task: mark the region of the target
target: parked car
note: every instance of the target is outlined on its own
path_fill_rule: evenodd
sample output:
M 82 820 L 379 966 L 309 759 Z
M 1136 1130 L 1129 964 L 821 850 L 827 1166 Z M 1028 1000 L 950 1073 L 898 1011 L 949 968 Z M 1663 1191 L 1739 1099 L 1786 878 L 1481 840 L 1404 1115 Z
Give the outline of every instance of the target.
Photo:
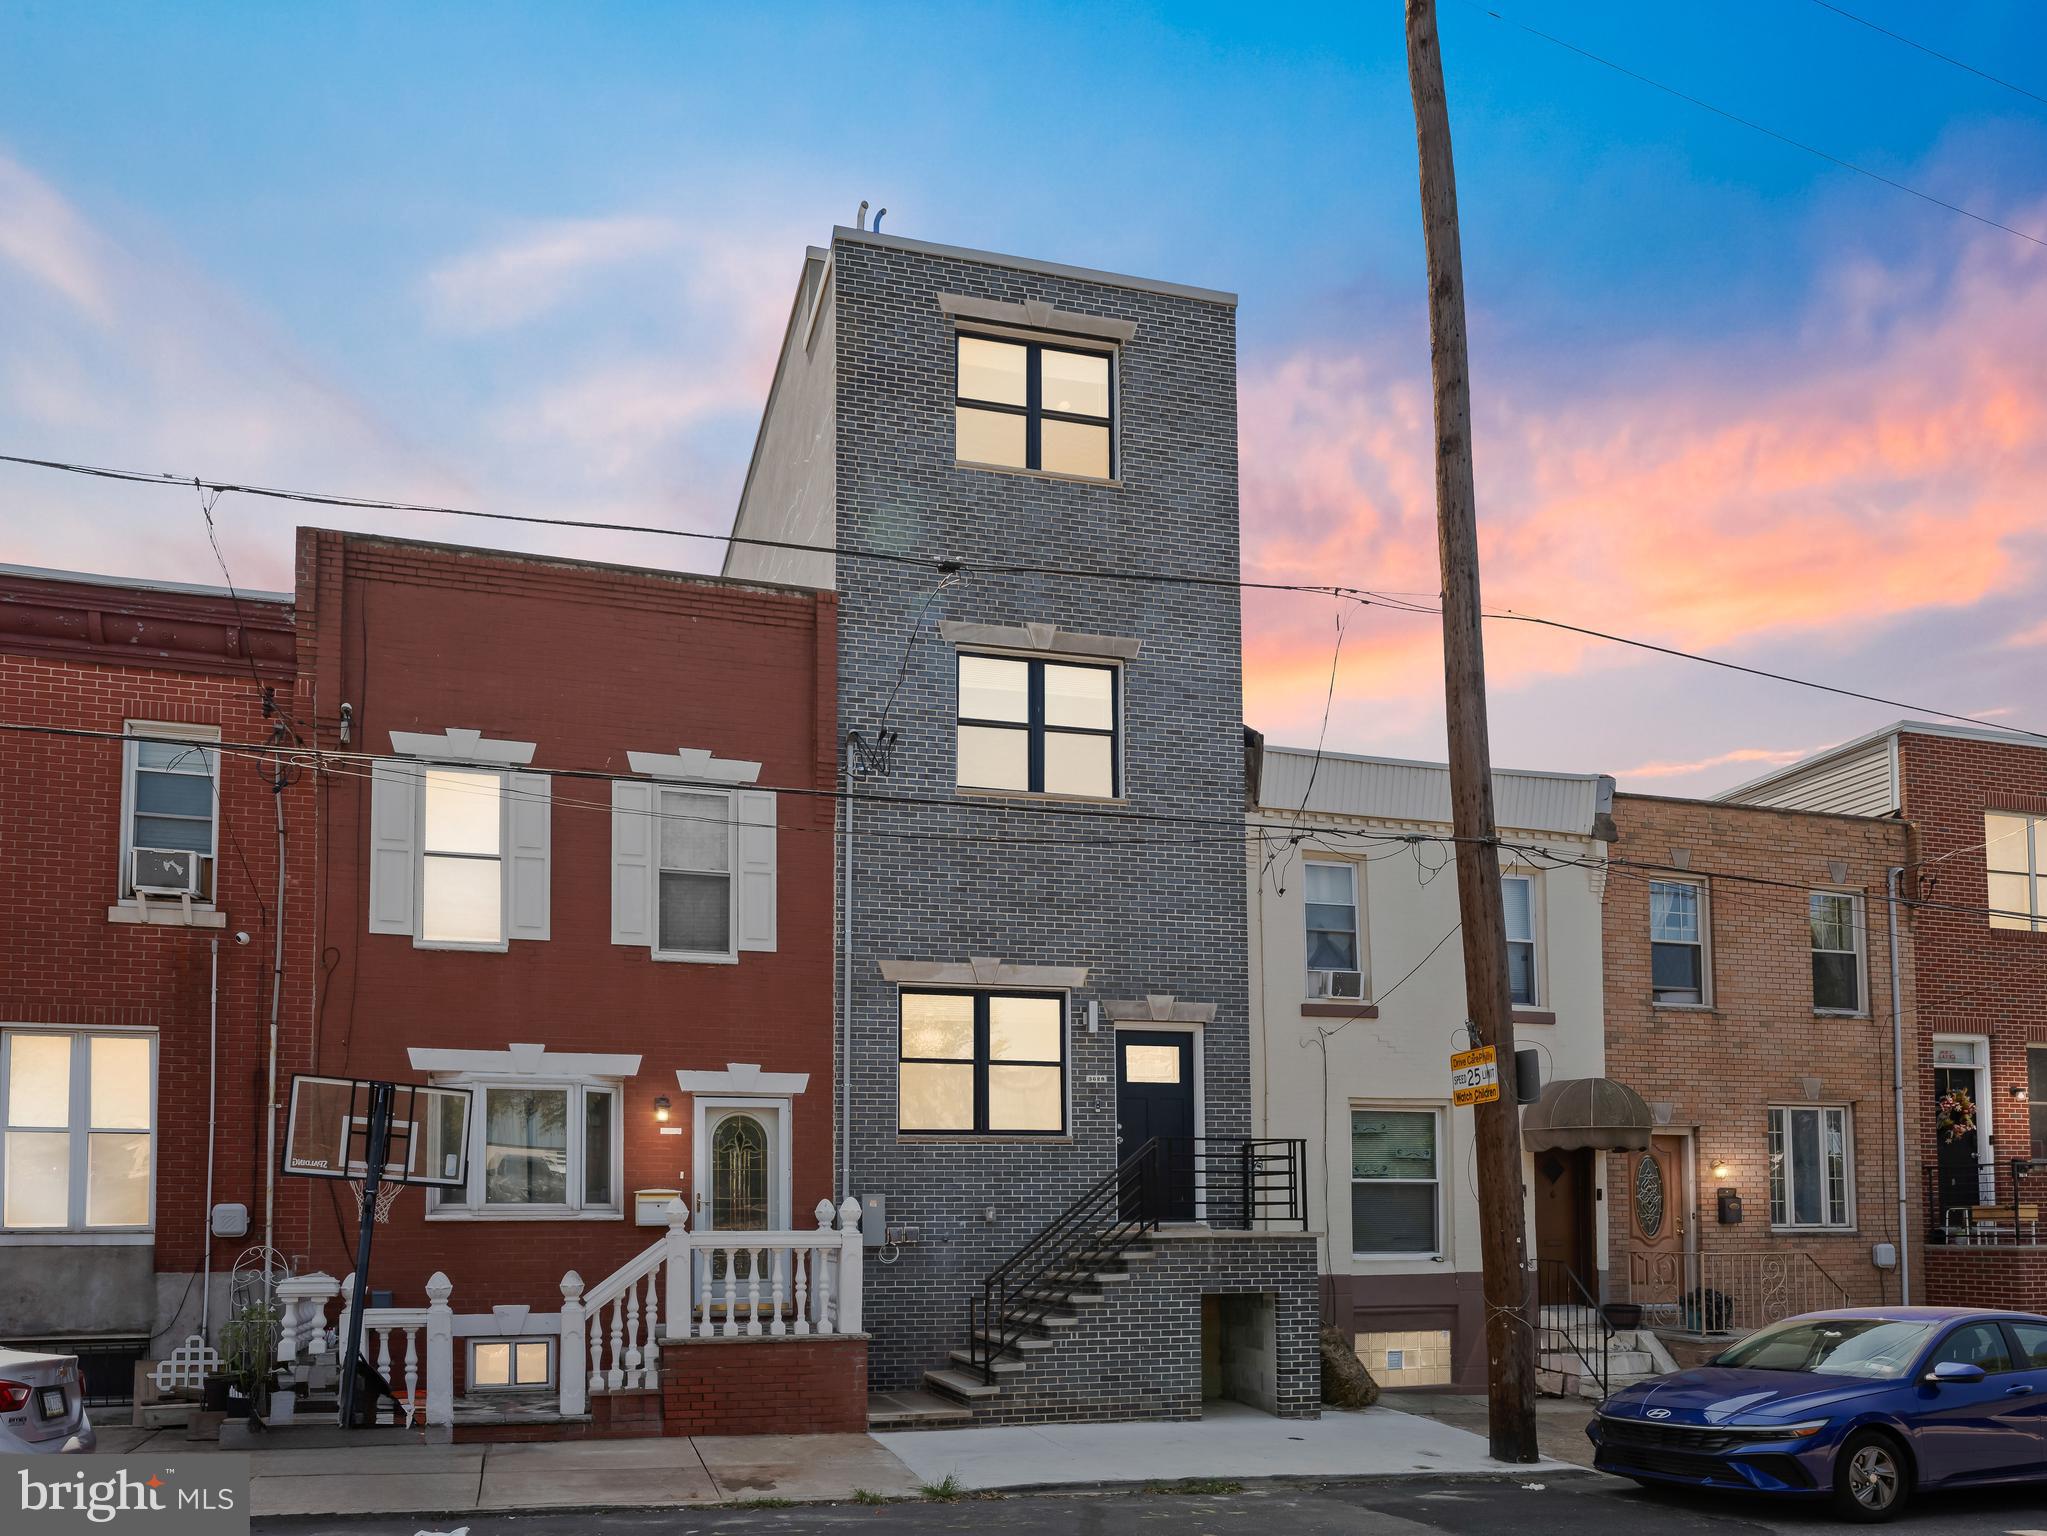
M 82 1453 L 94 1450 L 97 1438 L 84 1404 L 83 1376 L 77 1356 L 24 1351 L 0 1347 L 0 1453 Z
M 1642 1483 L 1731 1489 L 1792 1498 L 1831 1498 L 1841 1515 L 1866 1522 L 1893 1519 L 1914 1495 L 1949 1488 L 2047 1480 L 2047 1317 L 1980 1309 L 1899 1307 L 1807 1313 L 1748 1335 L 1705 1365 L 1627 1386 L 1608 1398 L 1588 1428 L 1598 1468 Z

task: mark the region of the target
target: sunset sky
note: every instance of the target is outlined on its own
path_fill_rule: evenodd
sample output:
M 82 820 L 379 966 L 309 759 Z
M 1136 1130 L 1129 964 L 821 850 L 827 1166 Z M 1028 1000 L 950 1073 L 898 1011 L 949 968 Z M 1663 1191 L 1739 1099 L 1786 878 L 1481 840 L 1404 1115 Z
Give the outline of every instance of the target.
M 0 451 L 377 496 L 719 531 L 728 526 L 802 253 L 871 198 L 892 232 L 1238 291 L 1245 574 L 1428 594 L 1436 584 L 1421 245 L 1399 5 L 847 7 L 0 4 Z M 1487 602 L 2039 730 L 2047 723 L 2047 248 L 1840 169 L 1529 34 L 1532 27 L 1949 203 L 2047 239 L 2047 6 L 1854 0 L 1849 10 L 2039 95 L 2010 90 L 1805 0 L 1649 7 L 1598 0 L 1445 0 L 1442 23 L 1465 228 Z M 1505 623 L 1487 631 L 1495 757 L 1502 765 L 1614 773 L 1628 789 L 1709 793 L 1901 713 Z M 194 495 L 0 466 L 0 562 L 217 583 Z M 1327 743 L 1355 752 L 1440 757 L 1443 715 L 1436 620 L 1382 609 L 1348 611 Z M 1323 600 L 1248 601 L 1246 718 L 1278 742 L 1315 742 L 1339 615 Z M 318 510 L 318 523 L 715 571 L 716 545 Z M 238 582 L 288 588 L 293 507 L 229 496 L 215 513 Z

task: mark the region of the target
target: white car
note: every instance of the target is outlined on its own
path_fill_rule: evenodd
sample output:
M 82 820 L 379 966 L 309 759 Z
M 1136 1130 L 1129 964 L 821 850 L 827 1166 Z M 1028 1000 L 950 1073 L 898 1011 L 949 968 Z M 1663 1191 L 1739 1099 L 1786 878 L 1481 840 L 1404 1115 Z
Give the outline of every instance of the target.
M 76 1356 L 30 1352 L 0 1347 L 0 1452 L 21 1454 L 86 1453 L 94 1450 L 97 1438 L 85 1408 L 82 1373 Z

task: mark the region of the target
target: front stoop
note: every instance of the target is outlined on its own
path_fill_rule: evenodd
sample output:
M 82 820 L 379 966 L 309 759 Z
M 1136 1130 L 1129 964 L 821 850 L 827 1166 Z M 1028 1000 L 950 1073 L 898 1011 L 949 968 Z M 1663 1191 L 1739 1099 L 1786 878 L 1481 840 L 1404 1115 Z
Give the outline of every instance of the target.
M 973 1421 L 972 1411 L 954 1399 L 927 1391 L 912 1389 L 903 1391 L 870 1393 L 868 1399 L 868 1427 L 870 1431 L 892 1431 L 967 1426 Z
M 867 1336 L 863 1334 L 739 1337 L 696 1337 L 662 1343 L 660 1377 L 661 1433 L 668 1436 L 857 1433 L 868 1427 Z

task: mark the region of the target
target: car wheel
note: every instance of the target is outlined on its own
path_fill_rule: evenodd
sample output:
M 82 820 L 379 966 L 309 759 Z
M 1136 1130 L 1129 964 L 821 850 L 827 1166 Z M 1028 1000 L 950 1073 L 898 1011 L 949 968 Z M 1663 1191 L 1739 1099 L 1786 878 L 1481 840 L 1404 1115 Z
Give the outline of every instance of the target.
M 1901 1447 L 1891 1436 L 1879 1432 L 1865 1431 L 1848 1437 L 1835 1458 L 1834 1498 L 1837 1511 L 1846 1518 L 1867 1523 L 1887 1521 L 1902 1512 L 1912 1492 L 1909 1467 Z

